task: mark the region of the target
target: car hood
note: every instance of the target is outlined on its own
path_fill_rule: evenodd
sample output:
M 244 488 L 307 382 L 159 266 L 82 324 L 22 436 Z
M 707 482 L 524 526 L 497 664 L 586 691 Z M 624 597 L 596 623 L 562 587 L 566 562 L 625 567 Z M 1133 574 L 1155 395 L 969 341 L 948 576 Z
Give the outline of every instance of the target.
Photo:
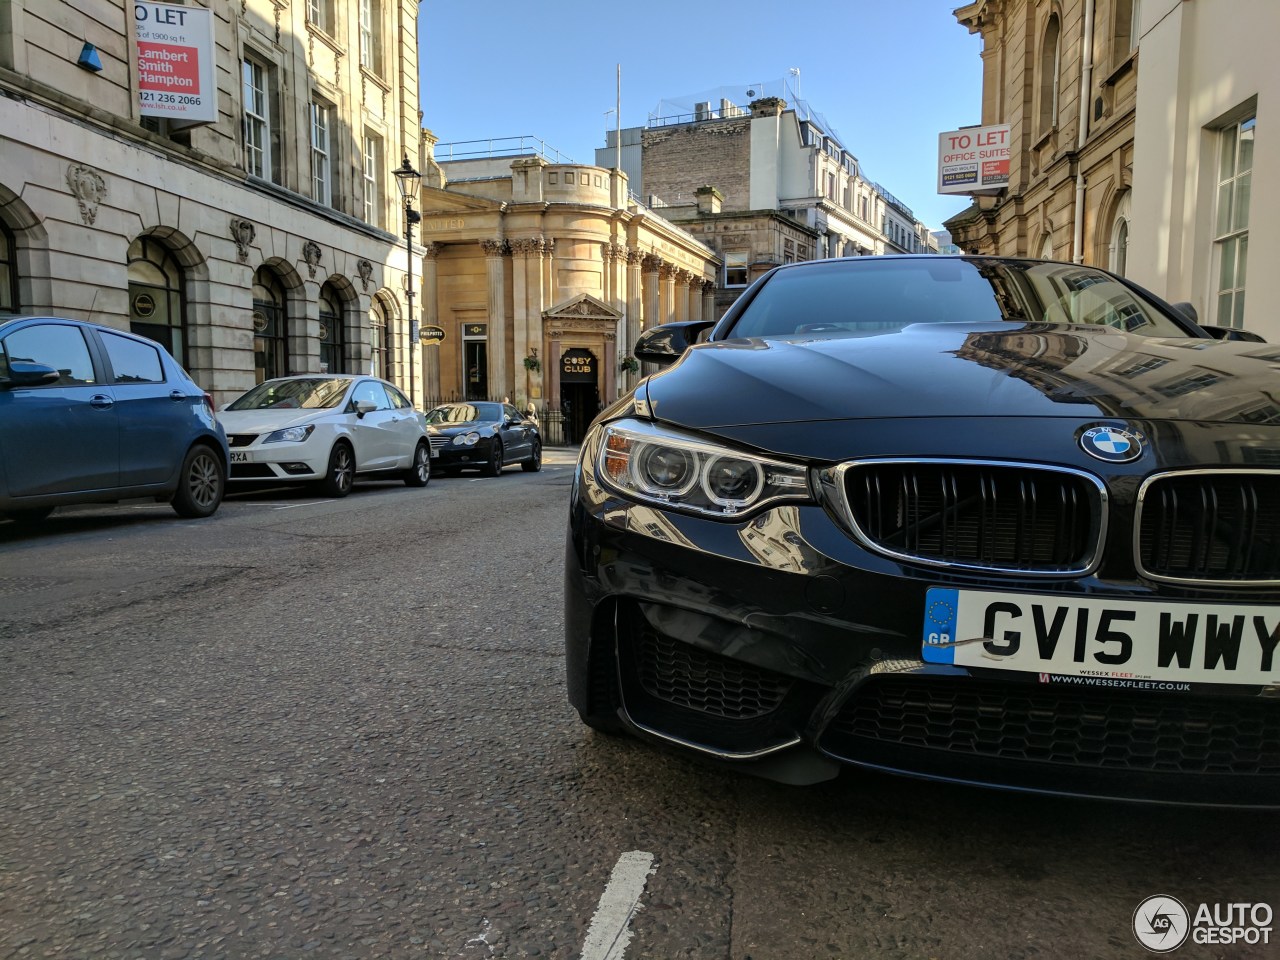
M 233 411 L 224 409 L 218 413 L 218 418 L 224 426 L 227 433 L 260 433 L 282 429 L 312 422 L 334 414 L 336 410 L 296 409 Z
M 697 429 L 797 422 L 879 418 L 1002 417 L 1118 418 L 1229 421 L 1280 415 L 1274 396 L 1280 348 L 1267 344 L 1180 338 L 1147 338 L 1101 327 L 1002 323 L 977 325 L 943 323 L 910 325 L 898 332 L 862 337 L 723 340 L 693 347 L 676 365 L 650 378 L 641 389 L 655 418 Z
M 455 422 L 447 424 L 429 424 L 432 430 L 442 435 L 450 435 L 468 432 L 493 426 L 494 422 L 477 420 L 465 422 Z

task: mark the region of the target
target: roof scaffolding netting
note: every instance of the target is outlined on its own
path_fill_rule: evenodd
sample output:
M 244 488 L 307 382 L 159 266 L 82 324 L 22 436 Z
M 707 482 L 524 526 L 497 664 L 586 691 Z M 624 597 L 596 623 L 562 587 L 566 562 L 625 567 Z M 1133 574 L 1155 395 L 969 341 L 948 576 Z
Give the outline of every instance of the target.
M 795 109 L 800 119 L 811 122 L 847 149 L 835 128 L 819 113 L 811 109 L 810 105 L 799 97 L 791 76 L 775 80 L 727 85 L 696 93 L 662 99 L 649 114 L 649 124 L 675 123 L 680 118 L 687 120 L 701 115 L 701 111 L 710 110 L 710 118 L 747 114 L 750 102 L 767 97 L 777 97 L 786 101 L 788 107 Z M 737 111 L 724 111 L 723 103 L 731 104 Z

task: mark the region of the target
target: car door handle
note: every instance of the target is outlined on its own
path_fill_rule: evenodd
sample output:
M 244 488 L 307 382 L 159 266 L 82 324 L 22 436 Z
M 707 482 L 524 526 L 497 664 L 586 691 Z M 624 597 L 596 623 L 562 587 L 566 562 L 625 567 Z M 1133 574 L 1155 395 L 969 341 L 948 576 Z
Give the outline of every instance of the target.
M 181 391 L 175 390 L 168 395 L 170 399 L 176 402 L 181 401 L 186 399 L 185 395 Z
M 93 396 L 89 402 L 92 407 L 99 409 L 106 409 L 111 408 L 114 404 L 114 400 L 110 396 L 98 394 Z

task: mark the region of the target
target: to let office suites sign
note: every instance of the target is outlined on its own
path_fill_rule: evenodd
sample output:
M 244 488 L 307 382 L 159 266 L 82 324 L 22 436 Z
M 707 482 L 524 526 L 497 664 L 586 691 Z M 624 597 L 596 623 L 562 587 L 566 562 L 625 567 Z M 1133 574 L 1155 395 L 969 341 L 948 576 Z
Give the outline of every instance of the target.
M 213 12 L 207 8 L 135 0 L 134 9 L 136 28 L 141 115 L 167 118 L 179 126 L 215 122 L 217 118 L 217 97 L 215 85 L 215 57 Z
M 1009 123 L 982 127 L 971 127 L 939 134 L 938 189 L 939 194 L 972 193 L 995 193 L 1008 186 L 1010 177 L 1011 143 Z

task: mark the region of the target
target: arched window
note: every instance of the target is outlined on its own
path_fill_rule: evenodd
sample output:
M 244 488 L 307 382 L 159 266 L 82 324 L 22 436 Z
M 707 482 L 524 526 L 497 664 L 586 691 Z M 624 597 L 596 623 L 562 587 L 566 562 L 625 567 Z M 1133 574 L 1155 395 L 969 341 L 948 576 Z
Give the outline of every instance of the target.
M 370 312 L 371 332 L 371 373 L 391 382 L 391 352 L 389 346 L 388 326 L 385 312 L 379 302 L 375 301 L 371 304 Z
M 14 239 L 12 234 L 4 223 L 0 221 L 0 313 L 17 313 L 19 308 L 17 278 L 17 269 Z
M 1039 65 L 1040 71 L 1039 98 L 1039 133 L 1046 133 L 1058 123 L 1059 95 L 1059 76 L 1061 63 L 1060 22 L 1058 15 L 1054 13 L 1050 17 L 1046 27 L 1040 51 Z
M 135 239 L 127 250 L 128 291 L 131 331 L 160 343 L 183 367 L 189 367 L 187 330 L 181 268 L 166 247 L 155 238 L 143 236 Z
M 1117 206 L 1115 217 L 1112 224 L 1111 241 L 1109 252 L 1109 269 L 1118 275 L 1125 276 L 1127 268 L 1127 249 L 1129 234 L 1129 228 L 1131 201 L 1131 194 L 1126 190 Z
M 1039 254 L 1039 259 L 1049 260 L 1053 259 L 1054 254 L 1052 237 L 1050 233 L 1046 233 L 1043 237 Z
M 253 309 L 255 372 L 257 383 L 288 375 L 288 319 L 284 289 L 278 277 L 266 267 L 260 267 L 255 274 L 253 288 Z
M 345 344 L 343 333 L 343 316 L 342 303 L 332 285 L 327 283 L 321 287 L 319 298 L 320 344 L 321 372 L 334 373 L 346 373 Z

